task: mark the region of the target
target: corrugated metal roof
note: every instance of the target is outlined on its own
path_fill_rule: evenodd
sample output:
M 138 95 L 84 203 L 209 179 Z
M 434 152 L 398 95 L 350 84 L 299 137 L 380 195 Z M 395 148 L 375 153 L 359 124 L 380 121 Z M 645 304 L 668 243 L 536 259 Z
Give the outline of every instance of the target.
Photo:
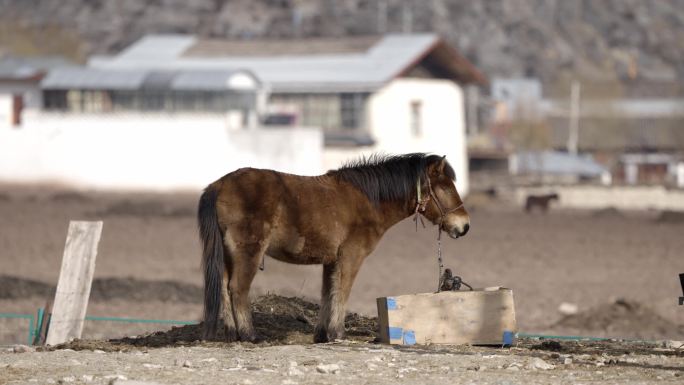
M 8 57 L 0 59 L 0 78 L 16 80 L 29 79 L 41 75 L 50 69 L 68 66 L 69 62 L 60 57 L 34 57 L 30 58 L 24 57 Z
M 148 59 L 159 60 L 165 58 L 174 58 L 178 57 L 189 48 L 196 43 L 196 37 L 188 35 L 165 34 L 163 35 L 148 35 L 142 38 L 121 52 L 117 57 L 129 60 L 144 60 Z
M 425 55 L 440 39 L 436 34 L 404 34 L 400 35 L 386 35 L 365 52 L 326 54 L 313 53 L 292 55 L 280 54 L 276 56 L 233 56 L 229 57 L 215 56 L 207 57 L 183 56 L 180 47 L 191 47 L 190 36 L 149 35 L 118 56 L 111 59 L 99 58 L 89 64 L 101 68 L 116 69 L 137 68 L 181 70 L 185 69 L 224 69 L 246 68 L 254 72 L 258 78 L 270 84 L 275 92 L 320 91 L 371 91 L 380 87 Z M 179 53 L 176 57 L 169 57 L 170 52 Z
M 253 77 L 256 85 L 260 82 L 248 71 L 233 71 L 199 70 L 187 71 L 179 70 L 119 69 L 108 69 L 81 67 L 71 67 L 51 70 L 41 83 L 42 89 L 70 89 L 93 90 L 125 90 L 154 89 L 161 90 L 165 89 L 182 90 L 226 90 L 231 89 L 229 82 L 232 76 L 239 74 Z
M 200 90 L 213 91 L 224 90 L 230 87 L 230 79 L 238 73 L 250 73 L 245 71 L 231 71 L 209 70 L 201 71 L 195 70 L 193 71 L 184 71 L 179 73 L 173 80 L 170 88 L 177 90 Z
M 538 152 L 522 152 L 515 155 L 517 162 L 517 168 L 518 172 L 557 174 L 565 175 L 599 176 L 608 170 L 596 162 L 590 157 L 573 155 L 566 153 L 554 151 L 540 151 Z
M 109 70 L 79 67 L 71 67 L 57 69 L 50 71 L 40 84 L 43 89 L 81 89 L 85 90 L 94 89 L 133 90 L 137 89 L 141 87 L 147 75 L 147 71 L 139 70 Z

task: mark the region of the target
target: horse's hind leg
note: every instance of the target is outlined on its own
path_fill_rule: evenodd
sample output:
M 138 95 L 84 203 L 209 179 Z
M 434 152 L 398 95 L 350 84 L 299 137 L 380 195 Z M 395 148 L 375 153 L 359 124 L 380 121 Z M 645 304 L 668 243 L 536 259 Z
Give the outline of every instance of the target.
M 232 302 L 232 307 L 238 335 L 240 340 L 245 341 L 251 341 L 255 340 L 256 336 L 252 320 L 251 309 L 249 298 L 249 292 L 251 284 L 257 272 L 260 262 L 264 255 L 266 247 L 260 243 L 242 245 L 234 254 L 229 289 L 230 295 Z
M 225 268 L 223 276 L 222 293 L 222 308 L 224 325 L 225 335 L 225 341 L 232 342 L 237 340 L 237 336 L 236 325 L 233 313 L 232 304 L 229 288 L 230 280 L 230 274 L 232 262 L 229 252 L 226 247 L 224 255 L 226 255 Z

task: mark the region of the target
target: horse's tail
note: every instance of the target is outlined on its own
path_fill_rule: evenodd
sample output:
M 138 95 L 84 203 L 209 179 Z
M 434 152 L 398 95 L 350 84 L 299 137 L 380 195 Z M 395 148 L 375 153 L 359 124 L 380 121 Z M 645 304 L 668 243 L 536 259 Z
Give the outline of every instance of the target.
M 203 250 L 202 263 L 204 274 L 204 339 L 215 339 L 217 328 L 221 308 L 222 282 L 225 265 L 224 258 L 223 239 L 219 225 L 216 205 L 219 189 L 213 185 L 209 185 L 204 191 L 199 200 L 197 217 L 200 237 Z

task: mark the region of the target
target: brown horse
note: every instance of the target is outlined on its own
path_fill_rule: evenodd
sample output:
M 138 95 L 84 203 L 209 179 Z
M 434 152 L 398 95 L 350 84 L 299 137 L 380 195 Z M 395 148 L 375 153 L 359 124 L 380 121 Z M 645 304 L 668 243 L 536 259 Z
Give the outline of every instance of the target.
M 552 194 L 536 195 L 531 195 L 527 196 L 525 206 L 525 211 L 529 213 L 534 207 L 538 207 L 540 211 L 546 213 L 548 210 L 550 205 L 550 201 L 559 199 L 558 193 L 550 193 Z
M 315 342 L 324 342 L 344 337 L 344 320 L 346 303 L 354 280 L 364 259 L 371 253 L 384 233 L 392 226 L 406 217 L 419 213 L 454 238 L 465 235 L 469 228 L 469 218 L 454 184 L 455 173 L 444 157 L 417 153 L 394 156 L 374 156 L 354 162 L 320 176 L 308 177 L 252 168 L 242 168 L 224 176 L 206 188 L 199 201 L 198 222 L 202 242 L 205 287 L 204 302 L 204 339 L 215 339 L 220 313 L 223 317 L 227 341 L 253 341 L 255 337 L 248 294 L 253 279 L 265 254 L 284 262 L 299 264 L 323 264 L 323 280 L 320 317 L 314 335 Z

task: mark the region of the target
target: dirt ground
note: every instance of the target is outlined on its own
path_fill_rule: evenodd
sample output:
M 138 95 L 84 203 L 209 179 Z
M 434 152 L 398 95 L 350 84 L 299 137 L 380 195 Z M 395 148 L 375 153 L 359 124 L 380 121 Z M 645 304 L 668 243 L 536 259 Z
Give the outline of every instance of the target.
M 579 335 L 650 340 L 684 340 L 684 307 L 676 305 L 681 292 L 677 274 L 684 271 L 684 221 L 680 216 L 655 212 L 581 211 L 552 210 L 547 214 L 524 214 L 521 209 L 474 194 L 465 201 L 471 212 L 471 231 L 464 239 L 443 241 L 445 264 L 475 287 L 502 286 L 513 288 L 520 332 L 560 335 Z M 193 343 L 189 338 L 153 348 L 147 333 L 161 331 L 165 339 L 180 331 L 192 331 L 193 326 L 171 330 L 165 325 L 87 321 L 83 338 L 90 340 L 118 339 L 133 336 L 144 343 L 106 353 L 59 351 L 18 354 L 0 353 L 0 376 L 15 382 L 82 382 L 114 375 L 172 383 L 206 383 L 205 368 L 215 375 L 216 383 L 335 383 L 357 379 L 369 383 L 415 382 L 417 376 L 430 375 L 428 382 L 487 382 L 503 378 L 520 383 L 522 373 L 533 373 L 524 382 L 538 383 L 607 380 L 624 383 L 650 382 L 657 379 L 677 381 L 684 365 L 680 351 L 651 346 L 649 350 L 602 361 L 611 350 L 558 352 L 530 349 L 537 342 L 529 341 L 510 349 L 461 347 L 443 348 L 391 348 L 373 343 L 372 318 L 357 316 L 357 334 L 351 342 L 318 346 L 308 345 L 312 310 L 302 304 L 288 327 L 296 332 L 298 321 L 304 329 L 293 338 L 274 342 L 274 334 L 262 333 L 266 344 L 219 346 Z M 79 192 L 54 187 L 0 186 L 0 312 L 33 313 L 50 299 L 58 274 L 69 219 L 105 220 L 88 315 L 198 321 L 201 314 L 201 277 L 194 215 L 198 193 L 171 194 Z M 352 293 L 348 310 L 375 317 L 375 297 L 434 291 L 437 284 L 436 229 L 416 229 L 412 221 L 404 221 L 389 231 L 362 268 Z M 253 297 L 273 293 L 317 302 L 320 288 L 320 266 L 292 266 L 267 258 L 264 271 L 258 274 L 253 287 Z M 27 321 L 0 319 L 0 345 L 26 343 Z M 336 376 L 317 372 L 318 364 L 336 364 L 341 368 Z M 557 310 L 562 303 L 577 304 L 578 314 L 564 315 Z M 37 358 L 50 369 L 37 376 L 30 365 Z M 537 370 L 534 357 L 555 366 L 553 370 Z M 175 365 L 175 361 L 188 356 L 192 366 Z M 290 361 L 298 362 L 301 377 L 291 366 Z M 108 356 L 115 362 L 94 366 Z M 97 344 L 96 350 L 113 350 Z M 71 359 L 83 365 L 69 365 Z

